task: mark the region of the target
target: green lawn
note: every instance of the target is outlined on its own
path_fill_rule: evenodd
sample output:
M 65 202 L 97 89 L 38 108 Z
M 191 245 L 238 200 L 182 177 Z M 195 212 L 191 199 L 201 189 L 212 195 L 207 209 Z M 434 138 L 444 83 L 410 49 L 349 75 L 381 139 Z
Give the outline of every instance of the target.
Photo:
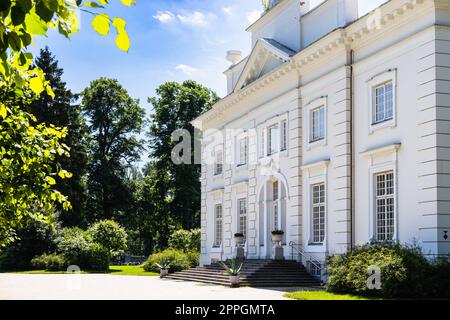
M 138 266 L 110 266 L 108 274 L 113 275 L 118 275 L 141 276 L 159 276 L 159 273 L 147 272 L 142 268 Z M 41 270 L 33 270 L 31 271 L 27 271 L 11 272 L 18 274 L 65 274 L 65 271 L 61 271 L 57 272 Z M 84 274 L 91 273 L 83 271 L 80 273 Z
M 159 276 L 159 273 L 145 271 L 142 267 L 136 266 L 110 266 L 109 270 L 110 270 L 109 274 L 116 275 L 124 275 L 143 276 Z
M 297 292 L 287 293 L 283 296 L 293 299 L 300 300 L 369 300 L 369 298 L 347 294 L 338 294 L 332 293 L 325 291 L 299 291 Z

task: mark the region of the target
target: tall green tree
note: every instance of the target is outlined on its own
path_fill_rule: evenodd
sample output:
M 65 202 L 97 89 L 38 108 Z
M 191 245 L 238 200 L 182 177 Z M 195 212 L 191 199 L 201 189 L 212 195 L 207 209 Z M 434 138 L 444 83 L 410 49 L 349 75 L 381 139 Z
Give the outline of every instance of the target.
M 89 123 L 88 127 L 92 140 L 90 154 L 90 163 L 88 169 L 88 210 L 91 214 L 91 220 L 116 218 L 120 223 L 125 214 L 131 198 L 130 191 L 126 183 L 127 170 L 133 167 L 134 163 L 139 160 L 143 147 L 143 142 L 138 138 L 145 123 L 145 110 L 139 106 L 139 101 L 131 98 L 126 90 L 114 79 L 101 78 L 94 81 L 81 93 L 82 99 L 83 112 L 88 119 Z
M 103 0 L 85 2 L 77 0 L 54 0 L 50 1 L 32 0 L 0 0 L 0 177 L 0 248 L 14 241 L 17 237 L 17 230 L 29 220 L 39 220 L 50 224 L 52 219 L 46 212 L 51 212 L 52 205 L 56 202 L 64 203 L 63 207 L 69 208 L 70 204 L 60 192 L 54 189 L 56 175 L 67 178 L 71 175 L 64 170 L 54 171 L 55 153 L 69 155 L 65 146 L 59 140 L 65 137 L 68 132 L 63 128 L 59 128 L 51 125 L 37 124 L 28 107 L 32 100 L 44 91 L 53 97 L 53 92 L 42 70 L 38 68 L 30 68 L 33 58 L 32 54 L 28 51 L 29 46 L 37 36 L 46 36 L 49 27 L 55 27 L 61 35 L 69 38 L 73 33 L 77 33 L 79 27 L 77 14 L 80 10 L 93 15 L 92 26 L 100 35 L 108 35 L 111 25 L 117 30 L 116 45 L 122 50 L 128 51 L 130 43 L 125 28 L 125 21 L 119 18 L 110 19 L 108 15 L 93 11 L 103 11 L 109 1 Z M 137 2 L 134 0 L 120 0 L 123 4 L 129 6 Z
M 71 157 L 57 157 L 56 159 L 60 165 L 68 171 L 72 173 L 71 179 L 66 179 L 62 180 L 56 176 L 57 182 L 56 189 L 67 196 L 72 205 L 72 209 L 61 213 L 60 218 L 64 226 L 86 226 L 85 208 L 87 197 L 87 189 L 85 176 L 87 172 L 88 154 L 88 138 L 87 126 L 81 111 L 81 107 L 75 103 L 77 96 L 70 91 L 62 80 L 63 70 L 58 66 L 58 62 L 47 47 L 40 51 L 40 55 L 36 58 L 35 65 L 41 69 L 46 74 L 46 78 L 53 90 L 54 94 L 53 99 L 47 92 L 42 92 L 37 100 L 32 103 L 31 108 L 31 112 L 37 119 L 38 123 L 54 124 L 59 127 L 63 127 L 67 128 L 68 132 L 67 136 L 62 140 L 70 149 L 69 153 Z
M 156 91 L 157 97 L 148 98 L 154 109 L 152 116 L 149 133 L 151 156 L 154 160 L 154 169 L 162 176 L 167 174 L 169 181 L 168 197 L 171 199 L 166 208 L 183 229 L 191 229 L 199 226 L 200 218 L 200 175 L 201 167 L 192 160 L 190 164 L 184 164 L 176 165 L 171 161 L 171 151 L 178 142 L 172 140 L 171 135 L 176 129 L 187 129 L 194 138 L 194 129 L 190 122 L 208 109 L 218 100 L 218 96 L 211 90 L 193 81 L 186 81 L 182 83 L 168 82 L 160 86 Z
M 156 249 L 165 248 L 167 245 L 169 236 L 175 228 L 176 224 L 175 220 L 170 214 L 170 206 L 169 187 L 170 181 L 168 172 L 156 170 L 156 167 L 150 162 L 145 167 L 140 175 L 136 175 L 130 180 L 133 197 L 133 203 L 130 207 L 130 213 L 127 218 L 128 228 L 132 237 L 129 242 L 134 253 L 140 255 L 142 254 L 147 255 L 151 253 Z

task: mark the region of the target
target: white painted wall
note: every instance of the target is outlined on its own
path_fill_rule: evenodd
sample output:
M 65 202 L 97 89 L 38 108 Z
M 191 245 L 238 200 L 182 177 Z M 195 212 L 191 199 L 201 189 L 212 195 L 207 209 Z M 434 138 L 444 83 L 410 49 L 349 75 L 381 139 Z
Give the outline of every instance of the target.
M 351 176 L 354 180 L 354 211 L 353 224 L 354 242 L 359 245 L 369 242 L 373 234 L 373 215 L 372 176 L 378 170 L 393 169 L 396 174 L 397 229 L 395 238 L 402 243 L 419 242 L 425 254 L 437 255 L 450 252 L 450 239 L 444 241 L 443 232 L 450 229 L 449 206 L 450 201 L 449 182 L 450 92 L 448 84 L 450 80 L 450 27 L 435 25 L 436 19 L 450 26 L 449 16 L 444 13 L 448 6 L 437 7 L 434 1 L 427 0 L 397 15 L 393 22 L 383 24 L 379 30 L 373 30 L 365 36 L 339 41 L 339 37 L 364 27 L 367 22 L 360 20 L 349 26 L 344 33 L 334 32 L 297 55 L 289 65 L 297 65 L 273 76 L 265 78 L 260 86 L 255 85 L 237 92 L 216 106 L 221 111 L 207 120 L 200 118 L 202 128 L 257 130 L 262 124 L 286 117 L 288 121 L 289 143 L 287 152 L 280 154 L 277 177 L 286 183 L 289 196 L 286 201 L 286 244 L 292 241 L 302 245 L 305 251 L 323 261 L 327 255 L 344 252 L 350 249 L 352 240 L 351 193 Z M 202 172 L 202 263 L 233 256 L 233 235 L 237 229 L 237 200 L 241 197 L 248 198 L 248 213 L 249 239 L 245 247 L 248 258 L 265 257 L 260 239 L 261 225 L 259 203 L 259 193 L 267 178 L 259 172 L 260 165 L 250 165 L 243 168 L 225 165 L 222 177 L 213 177 L 213 166 L 203 164 Z M 370 87 L 391 76 L 395 83 L 395 120 L 388 126 L 373 130 L 369 121 L 371 109 Z M 327 219 L 326 240 L 322 246 L 309 246 L 310 206 L 309 184 L 325 180 L 327 191 Z M 325 101 L 327 110 L 326 140 L 324 144 L 312 146 L 308 144 L 308 108 L 318 100 Z M 223 202 L 224 226 L 224 239 L 222 248 L 212 248 L 214 230 L 213 207 L 217 201 Z M 409 0 L 392 0 L 382 7 L 382 13 L 400 9 Z M 225 156 L 230 159 L 234 156 L 233 137 L 228 135 Z M 249 141 L 250 155 L 259 154 L 257 137 L 251 137 Z M 354 154 L 351 148 L 352 111 L 350 102 L 353 97 Z M 321 49 L 328 41 L 335 44 L 326 52 Z M 349 51 L 353 51 L 354 63 L 350 68 Z M 286 246 L 285 256 L 290 259 L 290 251 Z M 353 71 L 353 94 L 350 90 Z M 354 171 L 350 168 L 353 155 Z M 312 59 L 303 58 L 311 53 Z

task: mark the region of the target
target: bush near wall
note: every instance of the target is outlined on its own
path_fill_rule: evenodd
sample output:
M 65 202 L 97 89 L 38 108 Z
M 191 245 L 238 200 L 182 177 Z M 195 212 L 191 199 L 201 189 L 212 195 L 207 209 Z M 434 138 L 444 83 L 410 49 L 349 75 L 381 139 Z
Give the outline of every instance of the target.
M 63 271 L 67 270 L 68 265 L 69 265 L 64 256 L 55 254 L 43 254 L 32 259 L 31 262 L 32 267 L 37 270 L 56 271 Z
M 200 252 L 200 245 L 201 229 L 183 230 L 182 228 L 181 230 L 177 230 L 172 233 L 169 238 L 168 243 L 169 248 L 179 250 L 186 252 L 196 251 Z
M 79 266 L 81 270 L 87 271 L 102 272 L 108 271 L 111 258 L 125 250 L 127 246 L 127 234 L 123 228 L 115 222 L 110 220 L 103 220 L 94 224 L 86 231 L 79 228 L 64 228 L 61 233 L 60 237 L 56 240 L 56 254 L 42 255 L 38 256 L 33 259 L 32 267 L 36 269 L 52 271 L 65 271 L 69 265 L 74 265 Z M 56 260 L 61 261 L 58 265 Z
M 144 270 L 150 272 L 159 272 L 159 269 L 156 263 L 159 263 L 164 260 L 168 260 L 170 263 L 170 267 L 169 272 L 175 272 L 185 270 L 198 265 L 198 260 L 196 260 L 198 256 L 197 252 L 186 253 L 180 250 L 168 249 L 163 251 L 150 255 L 147 261 L 143 265 Z
M 329 259 L 327 270 L 328 274 L 327 286 L 329 291 L 390 298 L 435 298 L 450 297 L 450 287 L 441 285 L 442 281 L 450 281 L 450 270 L 448 262 L 436 262 L 427 260 L 422 254 L 420 248 L 416 246 L 403 246 L 396 244 L 382 243 L 376 243 L 359 247 L 344 255 L 334 256 Z M 367 285 L 368 271 L 369 266 L 378 266 L 381 270 L 381 290 L 370 290 Z

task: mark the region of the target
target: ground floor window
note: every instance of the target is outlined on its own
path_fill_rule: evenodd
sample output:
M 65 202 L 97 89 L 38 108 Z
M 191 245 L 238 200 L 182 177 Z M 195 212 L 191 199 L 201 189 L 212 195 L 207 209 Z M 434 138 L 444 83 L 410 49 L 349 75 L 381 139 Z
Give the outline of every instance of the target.
M 220 204 L 215 206 L 215 231 L 214 236 L 215 234 L 214 246 L 220 246 L 222 242 L 222 204 L 221 206 Z
M 311 201 L 312 205 L 312 242 L 316 244 L 320 244 L 324 242 L 325 236 L 325 218 L 326 214 L 325 191 L 325 183 L 320 183 L 312 186 L 312 197 Z
M 389 171 L 381 173 L 375 175 L 375 210 L 376 218 L 375 233 L 377 241 L 389 241 L 394 239 L 394 229 L 395 221 L 394 217 L 395 213 L 394 182 L 394 175 L 393 171 Z
M 247 203 L 246 199 L 240 199 L 239 201 L 238 199 L 239 218 L 239 228 L 238 232 L 243 234 L 244 235 L 244 239 L 246 239 L 247 221 Z

